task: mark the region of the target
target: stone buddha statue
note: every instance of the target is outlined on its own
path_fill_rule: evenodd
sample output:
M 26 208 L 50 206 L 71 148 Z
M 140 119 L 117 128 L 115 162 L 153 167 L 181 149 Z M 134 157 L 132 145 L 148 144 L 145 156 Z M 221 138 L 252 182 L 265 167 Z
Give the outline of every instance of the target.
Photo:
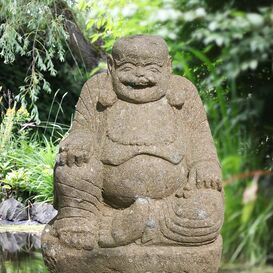
M 108 71 L 95 75 L 84 84 L 77 106 L 72 127 L 67 137 L 61 142 L 55 169 L 55 208 L 59 210 L 57 217 L 45 228 L 42 238 L 42 245 L 45 261 L 51 272 L 66 273 L 164 273 L 217 273 L 220 261 L 222 245 L 220 230 L 223 223 L 223 192 L 221 178 L 221 170 L 204 108 L 194 85 L 184 77 L 172 75 L 171 61 L 165 41 L 160 36 L 144 35 L 137 35 L 122 38 L 116 41 L 108 60 Z

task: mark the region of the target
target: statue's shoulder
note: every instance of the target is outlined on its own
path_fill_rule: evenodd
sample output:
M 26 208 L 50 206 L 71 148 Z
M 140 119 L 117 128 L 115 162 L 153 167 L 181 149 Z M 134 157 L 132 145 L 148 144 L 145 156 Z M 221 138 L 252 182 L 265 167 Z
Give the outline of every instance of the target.
M 188 79 L 182 76 L 178 75 L 172 75 L 171 80 L 171 85 L 175 93 L 185 93 L 186 96 L 189 97 L 197 94 L 197 89 L 195 85 Z
M 106 85 L 107 85 L 108 82 L 111 82 L 111 78 L 109 76 L 107 72 L 101 72 L 93 76 L 84 83 L 83 87 L 83 91 L 86 91 L 84 90 L 89 89 L 89 91 L 96 92 L 97 92 Z
M 170 79 L 170 84 L 169 89 L 166 95 L 168 100 L 171 105 L 176 106 L 181 106 L 189 99 L 198 95 L 197 90 L 195 86 L 191 81 L 186 78 L 182 76 L 176 75 L 172 75 Z
M 85 83 L 82 90 L 82 95 L 84 95 L 84 93 L 89 93 L 89 96 L 99 102 L 104 106 L 107 107 L 113 105 L 114 103 L 117 99 L 116 95 L 113 89 L 111 76 L 106 72 L 102 72 L 93 76 L 88 80 Z

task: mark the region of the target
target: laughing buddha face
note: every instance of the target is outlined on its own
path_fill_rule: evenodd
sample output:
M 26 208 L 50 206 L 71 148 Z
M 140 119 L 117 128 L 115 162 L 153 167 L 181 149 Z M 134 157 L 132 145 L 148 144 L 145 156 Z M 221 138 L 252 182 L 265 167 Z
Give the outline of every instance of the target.
M 171 74 L 171 63 L 166 43 L 163 39 L 157 36 L 149 36 L 148 41 L 146 36 L 140 36 L 132 36 L 123 38 L 117 41 L 113 46 L 112 55 L 108 57 L 108 68 L 112 78 L 114 90 L 120 99 L 135 103 L 143 103 L 158 100 L 166 94 Z

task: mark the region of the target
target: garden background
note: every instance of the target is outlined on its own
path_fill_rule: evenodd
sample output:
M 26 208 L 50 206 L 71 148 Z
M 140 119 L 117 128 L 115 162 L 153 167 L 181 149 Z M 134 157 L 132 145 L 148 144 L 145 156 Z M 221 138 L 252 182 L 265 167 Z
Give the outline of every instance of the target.
M 36 200 L 52 202 L 53 196 L 52 184 L 54 163 L 59 141 L 64 137 L 70 126 L 77 100 L 83 83 L 94 74 L 106 68 L 106 57 L 116 39 L 122 36 L 144 33 L 158 34 L 166 39 L 172 57 L 174 73 L 188 78 L 197 86 L 206 109 L 215 143 L 222 166 L 225 189 L 225 222 L 222 232 L 224 239 L 223 262 L 238 262 L 253 265 L 273 262 L 273 171 L 273 37 L 273 5 L 271 0 L 228 0 L 224 1 L 202 0 L 102 0 L 98 1 L 78 0 L 0 0 L 0 174 L 2 195 L 12 188 L 17 198 L 26 204 L 30 201 Z

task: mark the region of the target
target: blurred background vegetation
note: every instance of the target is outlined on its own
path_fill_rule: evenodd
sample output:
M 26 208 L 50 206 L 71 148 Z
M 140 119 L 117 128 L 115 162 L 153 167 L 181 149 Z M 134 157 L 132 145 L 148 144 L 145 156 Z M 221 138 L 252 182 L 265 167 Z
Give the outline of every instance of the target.
M 173 61 L 173 72 L 182 75 L 193 81 L 198 88 L 206 109 L 222 166 L 225 186 L 225 197 L 226 207 L 224 228 L 222 232 L 224 239 L 224 261 L 253 264 L 272 263 L 273 259 L 273 180 L 272 176 L 273 152 L 273 5 L 271 0 L 212 1 L 196 0 L 102 0 L 98 1 L 86 0 L 16 0 L 0 0 L 0 173 L 2 181 L 8 183 L 6 187 L 13 187 L 18 198 L 24 201 L 31 200 L 52 201 L 52 173 L 58 144 L 69 128 L 77 99 L 84 81 L 97 72 L 106 68 L 105 59 L 114 41 L 120 36 L 143 33 L 159 34 L 166 39 Z

